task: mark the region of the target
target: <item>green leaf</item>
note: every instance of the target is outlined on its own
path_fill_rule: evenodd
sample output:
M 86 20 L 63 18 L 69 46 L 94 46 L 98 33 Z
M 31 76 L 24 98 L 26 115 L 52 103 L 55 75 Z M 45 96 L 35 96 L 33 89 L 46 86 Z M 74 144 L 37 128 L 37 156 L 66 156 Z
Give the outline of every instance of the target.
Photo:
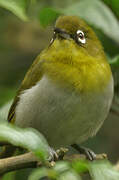
M 2 142 L 6 141 L 12 144 L 13 145 L 25 148 L 29 150 L 34 152 L 34 154 L 42 160 L 46 160 L 48 156 L 49 147 L 45 139 L 42 134 L 37 131 L 36 130 L 31 128 L 27 128 L 25 129 L 16 127 L 10 124 L 0 124 L 0 141 Z
M 48 172 L 47 168 L 39 168 L 35 170 L 34 170 L 30 176 L 29 176 L 28 180 L 38 180 L 48 175 L 48 174 L 47 170 Z
M 57 162 L 53 169 L 53 170 L 57 172 L 58 176 L 57 180 L 80 180 L 81 179 L 79 175 L 71 168 L 70 163 L 62 161 L 61 162 Z
M 16 179 L 15 172 L 14 170 L 13 172 L 7 173 L 2 177 L 2 180 L 15 180 Z
M 83 161 L 75 160 L 76 161 L 72 162 L 72 166 L 74 170 L 80 174 L 81 173 L 87 172 L 89 169 L 89 163 L 87 161 Z
M 54 170 L 46 168 L 38 168 L 36 169 L 35 169 L 29 177 L 28 180 L 39 180 L 45 177 L 49 177 L 51 179 L 56 179 L 57 178 L 57 174 Z
M 60 161 L 62 162 L 57 162 L 53 169 L 56 171 L 60 174 L 70 169 L 70 166 L 68 162 Z
M 59 176 L 60 177 L 56 179 L 58 180 L 81 180 L 81 178 L 75 171 L 71 170 L 69 171 L 67 171 L 63 173 Z
M 9 102 L 5 104 L 5 105 L 0 108 L 0 122 L 1 122 L 4 121 L 2 122 L 7 121 L 7 118 L 8 112 L 12 103 L 12 101 L 9 101 Z
M 51 8 L 44 8 L 40 13 L 39 19 L 42 25 L 45 27 L 53 22 L 60 14 L 69 15 L 76 15 L 81 17 L 85 20 L 90 24 L 95 27 L 100 29 L 104 33 L 116 42 L 119 43 L 119 23 L 118 21 L 111 10 L 101 1 L 99 0 L 80 0 L 79 2 L 72 5 L 66 8 L 55 9 Z
M 64 9 L 62 9 L 62 13 L 64 13 L 66 15 L 76 15 L 81 17 L 87 21 L 90 24 L 100 29 L 107 35 L 118 43 L 119 43 L 119 24 L 118 20 L 117 20 L 112 12 L 102 1 L 96 0 L 80 0 L 80 2 L 68 7 Z
M 119 55 L 117 55 L 117 56 L 110 60 L 109 59 L 109 64 L 113 67 L 119 67 Z
M 29 20 L 28 19 L 27 15 L 26 14 L 26 10 L 28 6 L 28 4 L 31 2 L 28 0 L 0 0 L 0 6 L 12 12 L 13 13 L 22 20 L 25 21 Z
M 10 87 L 6 87 L 2 86 L 1 88 L 0 86 L 0 107 L 4 104 L 10 100 L 15 96 L 16 92 L 16 87 L 15 89 Z M 2 83 L 1 82 L 1 84 L 2 84 Z
M 53 23 L 61 13 L 59 11 L 52 8 L 43 8 L 40 12 L 39 16 L 40 24 L 44 27 L 45 27 Z
M 108 6 L 109 4 L 109 7 L 113 10 L 115 14 L 119 17 L 119 0 L 103 0 Z
M 114 169 L 111 164 L 107 161 L 98 161 L 90 163 L 90 174 L 93 180 L 119 180 L 119 172 Z

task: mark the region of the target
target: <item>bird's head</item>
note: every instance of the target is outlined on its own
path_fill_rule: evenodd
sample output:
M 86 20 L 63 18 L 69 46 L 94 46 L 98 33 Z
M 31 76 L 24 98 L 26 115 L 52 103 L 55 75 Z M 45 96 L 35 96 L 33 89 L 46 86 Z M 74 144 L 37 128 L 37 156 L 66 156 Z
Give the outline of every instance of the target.
M 107 84 L 110 78 L 111 72 L 102 46 L 95 33 L 90 26 L 83 21 L 83 20 L 76 16 L 60 16 L 57 20 L 54 29 L 53 39 L 51 41 L 50 45 L 43 53 L 41 57 L 41 59 L 45 59 L 46 60 L 45 67 L 45 72 L 60 84 L 71 86 L 79 91 L 91 91 L 96 89 L 100 89 L 102 87 L 106 87 L 103 85 Z
M 104 54 L 102 46 L 95 33 L 92 29 L 92 28 L 87 25 L 82 19 L 76 16 L 60 16 L 57 20 L 54 28 L 54 32 L 53 37 L 51 41 L 51 44 L 56 40 L 58 39 L 59 41 L 64 43 L 68 45 L 68 43 L 70 44 L 74 44 L 74 47 L 75 45 L 77 49 L 84 49 L 84 52 L 87 52 L 89 55 L 94 56 L 103 56 Z

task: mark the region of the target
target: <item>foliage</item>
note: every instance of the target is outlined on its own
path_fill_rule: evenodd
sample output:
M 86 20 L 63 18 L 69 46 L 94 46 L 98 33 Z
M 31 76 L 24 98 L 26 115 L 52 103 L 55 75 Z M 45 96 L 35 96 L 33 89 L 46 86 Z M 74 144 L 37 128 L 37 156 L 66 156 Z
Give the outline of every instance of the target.
M 111 38 L 113 38 L 118 44 L 119 42 L 119 33 L 118 28 L 119 30 L 119 24 L 117 20 L 114 16 L 114 14 L 110 11 L 106 5 L 105 4 L 98 0 L 81 0 L 80 2 L 73 5 L 74 6 L 69 6 L 69 7 L 63 10 L 64 14 L 69 15 L 69 14 L 81 16 L 82 18 L 95 27 L 99 28 L 100 29 L 107 35 Z M 96 20 L 95 18 L 96 16 Z
M 119 30 L 118 32 L 119 27 L 119 23 L 114 14 L 106 5 L 107 4 L 111 6 L 113 8 L 111 9 L 116 9 L 116 12 L 119 12 L 118 0 L 111 1 L 107 0 L 104 0 L 105 4 L 100 0 L 80 0 L 80 2 L 75 3 L 68 6 L 66 7 L 68 8 L 52 8 L 50 7 L 41 9 L 39 14 L 36 18 L 40 23 L 43 27 L 45 27 L 51 24 L 55 21 L 58 16 L 63 14 L 66 15 L 76 15 L 81 17 L 94 27 L 99 29 L 108 36 L 112 39 L 117 43 L 119 44 Z M 20 18 L 25 21 L 28 20 L 28 16 L 27 11 L 28 7 L 37 5 L 37 1 L 23 0 L 20 1 L 16 0 L 9 0 L 3 1 L 5 0 L 0 0 L 0 6 L 1 6 L 9 10 L 14 13 L 14 14 Z M 115 61 L 113 61 L 113 64 L 116 63 L 117 66 L 119 64 Z M 96 16 L 96 20 L 95 18 Z
M 37 156 L 42 160 L 46 160 L 47 156 L 48 158 L 48 153 L 49 147 L 45 139 L 40 132 L 36 131 L 36 130 L 31 128 L 23 129 L 16 127 L 10 124 L 0 124 L 0 142 L 8 142 L 13 145 L 20 147 L 22 147 L 31 151 L 33 151 L 36 156 Z
M 119 1 L 117 0 L 103 0 L 114 12 L 119 18 Z
M 12 101 L 9 102 L 5 104 L 5 105 L 0 108 L 0 123 L 6 121 L 7 119 L 7 115 L 9 110 L 12 103 Z
M 49 179 L 64 180 L 80 180 L 83 178 L 81 177 L 82 173 L 90 172 L 89 173 L 93 180 L 118 180 L 119 178 L 119 174 L 107 160 L 105 160 L 90 162 L 82 160 L 75 160 L 71 162 L 63 161 L 56 162 L 55 166 L 51 168 L 44 167 L 42 168 L 38 168 L 33 171 L 29 177 L 29 180 L 38 180 L 43 178 L 44 177 L 48 177 Z M 8 142 L 12 144 L 13 145 L 21 147 L 29 150 L 33 152 L 36 156 L 40 158 L 40 160 L 46 161 L 48 157 L 48 152 L 49 148 L 47 143 L 45 139 L 39 132 L 35 130 L 30 128 L 24 129 L 16 127 L 12 125 L 6 124 L 0 124 L 0 130 L 1 128 L 0 135 L 0 142 Z
M 39 19 L 40 23 L 43 27 L 45 27 L 49 25 L 56 20 L 56 19 L 61 13 L 51 8 L 45 8 L 41 10 L 39 15 Z
M 21 1 L 17 0 L 0 0 L 0 6 L 7 9 L 12 12 L 17 16 L 23 20 L 26 21 L 28 20 L 28 18 L 26 14 L 26 9 L 28 6 L 29 0 L 19 0 Z
M 119 65 L 119 55 L 118 55 L 109 61 L 110 65 L 114 67 L 118 67 Z

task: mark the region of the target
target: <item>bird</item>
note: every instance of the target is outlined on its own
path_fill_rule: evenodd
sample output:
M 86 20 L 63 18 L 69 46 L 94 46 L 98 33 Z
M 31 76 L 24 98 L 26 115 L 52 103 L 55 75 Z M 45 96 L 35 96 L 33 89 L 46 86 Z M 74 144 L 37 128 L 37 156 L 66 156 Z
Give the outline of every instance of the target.
M 22 128 L 31 127 L 36 129 L 43 134 L 51 147 L 56 151 L 57 148 L 71 146 L 83 153 L 85 153 L 88 159 L 92 160 L 95 158 L 95 154 L 90 150 L 80 146 L 81 143 L 94 136 L 98 131 L 102 125 L 108 114 L 110 109 L 113 97 L 113 76 L 101 43 L 92 28 L 82 19 L 78 16 L 70 16 L 60 15 L 56 21 L 53 31 L 53 36 L 49 44 L 37 57 L 26 74 L 24 80 L 23 80 L 11 107 L 8 116 L 8 121 Z

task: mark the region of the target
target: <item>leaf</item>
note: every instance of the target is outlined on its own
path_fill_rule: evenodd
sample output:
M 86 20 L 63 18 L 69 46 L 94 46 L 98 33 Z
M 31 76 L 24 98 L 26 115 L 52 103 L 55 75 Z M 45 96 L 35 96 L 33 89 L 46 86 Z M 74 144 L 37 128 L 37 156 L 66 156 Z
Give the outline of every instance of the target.
M 70 169 L 70 166 L 68 162 L 60 161 L 62 162 L 57 162 L 53 169 L 59 173 L 59 174 L 66 171 Z
M 44 177 L 47 176 L 48 172 L 46 171 L 49 171 L 45 168 L 37 168 L 37 169 L 33 171 L 31 175 L 29 176 L 28 180 L 39 180 Z
M 28 180 L 39 180 L 43 178 L 48 177 L 51 179 L 56 179 L 57 175 L 57 174 L 54 170 L 46 168 L 38 168 L 36 169 L 35 169 L 29 177 Z
M 107 161 L 96 161 L 98 162 L 94 162 L 90 163 L 90 168 L 89 172 L 90 170 L 90 175 L 91 175 L 93 180 L 119 180 L 119 172 L 114 169 L 111 164 Z
M 0 141 L 2 142 L 6 141 L 12 144 L 13 145 L 25 148 L 29 150 L 34 152 L 34 154 L 42 160 L 46 160 L 46 159 L 48 156 L 49 147 L 45 139 L 42 134 L 37 131 L 36 130 L 31 128 L 27 128 L 25 129 L 16 127 L 10 124 L 0 124 Z
M 109 64 L 113 67 L 119 67 L 119 55 L 117 55 L 117 56 L 110 60 L 109 59 Z
M 52 8 L 43 8 L 40 12 L 39 16 L 40 24 L 44 27 L 45 27 L 53 23 L 61 13 L 58 11 Z
M 80 174 L 81 173 L 87 172 L 89 169 L 89 163 L 86 161 L 80 161 L 82 160 L 78 161 L 80 160 L 74 160 L 76 161 L 72 162 L 72 166 L 75 171 Z
M 8 87 L 0 86 L 0 107 L 4 104 L 6 103 L 14 97 L 16 93 L 16 89 Z M 2 84 L 2 83 L 1 82 L 1 84 Z
M 7 118 L 8 112 L 12 103 L 12 101 L 9 101 L 9 102 L 5 104 L 5 105 L 0 108 L 0 122 L 3 121 L 7 121 Z
M 13 13 L 22 20 L 25 21 L 29 20 L 28 19 L 27 15 L 26 14 L 26 10 L 28 6 L 28 4 L 31 2 L 28 0 L 0 0 L 0 6 L 12 12 Z
M 112 7 L 111 8 L 119 18 L 119 0 L 102 0 L 108 5 L 110 6 L 108 7 Z
M 56 179 L 58 180 L 81 180 L 81 178 L 75 171 L 71 170 L 69 171 L 67 171 L 63 173 L 59 176 L 60 177 Z
M 44 8 L 40 13 L 39 19 L 42 25 L 46 27 L 48 25 L 54 22 L 54 21 L 58 16 L 62 14 L 67 15 L 76 15 L 81 17 L 94 27 L 98 28 L 108 36 L 114 40 L 115 42 L 119 43 L 119 23 L 118 21 L 112 12 L 102 1 L 98 0 L 80 0 L 80 2 L 74 4 L 66 8 L 55 9 L 53 8 Z
M 81 17 L 87 21 L 90 24 L 100 29 L 107 35 L 118 43 L 119 43 L 119 24 L 118 20 L 117 20 L 112 12 L 102 1 L 98 0 L 80 0 L 80 2 L 68 7 L 64 9 L 62 9 L 62 12 L 67 15 L 76 15 Z
M 81 179 L 79 175 L 73 170 L 68 162 L 60 161 L 62 162 L 57 162 L 53 169 L 55 171 L 56 171 L 59 176 L 57 179 L 58 180 L 80 180 Z

